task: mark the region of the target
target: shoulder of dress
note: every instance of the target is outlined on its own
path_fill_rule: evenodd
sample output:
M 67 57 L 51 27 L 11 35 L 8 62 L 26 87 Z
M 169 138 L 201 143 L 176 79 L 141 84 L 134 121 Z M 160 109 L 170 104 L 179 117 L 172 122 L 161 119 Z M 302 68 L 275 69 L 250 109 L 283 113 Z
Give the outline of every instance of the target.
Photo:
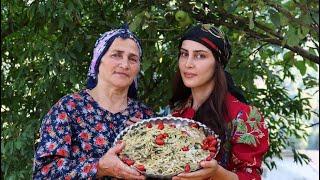
M 239 117 L 239 113 L 248 113 L 250 110 L 250 106 L 240 101 L 229 93 L 228 93 L 226 97 L 226 106 L 228 110 L 229 116 L 232 118 L 230 119 L 235 119 L 238 115 Z
M 138 100 L 130 99 L 129 99 L 133 105 L 134 106 L 136 106 L 136 108 L 148 110 L 151 110 L 152 112 L 152 108 L 147 105 L 144 103 Z
M 227 107 L 232 120 L 239 118 L 240 118 L 244 120 L 250 119 L 249 120 L 253 118 L 258 120 L 259 122 L 262 118 L 261 114 L 257 107 L 253 105 L 249 105 L 242 102 L 238 100 L 234 97 L 232 95 L 228 95 L 227 100 Z
M 82 100 L 83 100 L 85 95 L 84 95 L 82 91 L 78 92 L 76 92 L 67 94 L 60 98 L 55 104 L 55 106 L 64 106 L 68 105 L 68 103 L 77 101 Z

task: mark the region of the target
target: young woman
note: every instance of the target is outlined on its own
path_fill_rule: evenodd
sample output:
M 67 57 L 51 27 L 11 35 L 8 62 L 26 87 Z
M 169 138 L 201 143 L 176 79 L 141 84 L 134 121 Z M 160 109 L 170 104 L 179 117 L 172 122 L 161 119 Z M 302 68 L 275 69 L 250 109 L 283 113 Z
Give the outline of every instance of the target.
M 173 95 L 170 101 L 170 105 L 172 109 L 172 116 L 189 118 L 204 123 L 218 134 L 222 142 L 220 151 L 215 160 L 201 162 L 202 169 L 191 173 L 182 173 L 172 179 L 224 179 L 238 179 L 242 180 L 261 179 L 261 164 L 263 159 L 263 155 L 268 151 L 269 146 L 268 131 L 263 118 L 258 111 L 256 107 L 246 104 L 244 97 L 234 86 L 230 75 L 223 70 L 228 63 L 231 53 L 231 48 L 228 41 L 220 30 L 213 26 L 205 24 L 195 26 L 188 30 L 181 40 L 179 60 L 179 69 L 175 77 Z
M 40 131 L 40 141 L 35 153 L 33 175 L 33 179 L 93 179 L 107 177 L 125 178 L 134 179 L 144 179 L 144 176 L 132 168 L 122 162 L 117 155 L 124 147 L 123 143 L 112 147 L 114 140 L 119 132 L 124 129 L 127 125 L 136 122 L 140 119 L 150 118 L 153 114 L 150 108 L 139 102 L 134 99 L 136 95 L 136 77 L 140 69 L 140 62 L 142 51 L 138 40 L 135 35 L 126 28 L 122 29 L 117 29 L 104 33 L 97 41 L 93 53 L 93 58 L 89 70 L 87 88 L 75 93 L 64 96 L 54 105 L 43 119 Z

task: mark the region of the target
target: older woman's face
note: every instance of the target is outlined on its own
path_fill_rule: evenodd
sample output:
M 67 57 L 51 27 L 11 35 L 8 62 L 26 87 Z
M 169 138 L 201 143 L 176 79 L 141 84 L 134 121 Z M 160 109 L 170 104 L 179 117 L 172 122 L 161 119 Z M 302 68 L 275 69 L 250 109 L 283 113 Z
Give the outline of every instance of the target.
M 98 83 L 117 88 L 128 88 L 131 84 L 138 73 L 140 69 L 140 63 L 139 50 L 137 45 L 132 39 L 128 39 L 116 38 L 106 53 L 102 58 L 100 66 L 99 65 Z
M 200 87 L 209 86 L 213 84 L 213 78 L 216 61 L 212 53 L 208 48 L 201 44 L 197 42 L 189 40 L 184 40 L 180 49 L 179 66 L 180 72 L 184 83 L 186 87 L 192 88 L 196 88 Z

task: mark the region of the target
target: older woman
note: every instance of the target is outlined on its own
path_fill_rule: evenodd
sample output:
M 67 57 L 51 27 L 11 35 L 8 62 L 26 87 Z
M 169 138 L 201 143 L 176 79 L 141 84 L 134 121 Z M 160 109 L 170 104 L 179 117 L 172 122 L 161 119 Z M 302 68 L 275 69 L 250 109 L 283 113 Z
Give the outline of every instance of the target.
M 180 46 L 179 67 L 174 84 L 174 89 L 173 96 L 171 100 L 172 114 L 174 116 L 189 118 L 204 123 L 218 134 L 222 143 L 220 151 L 215 160 L 200 162 L 203 169 L 190 173 L 182 173 L 172 179 L 176 180 L 181 179 L 209 179 L 220 180 L 235 179 L 246 180 L 261 179 L 261 164 L 263 159 L 263 155 L 268 151 L 269 146 L 268 131 L 263 118 L 256 107 L 247 104 L 244 98 L 234 85 L 231 77 L 224 70 L 229 60 L 231 53 L 231 47 L 227 39 L 219 29 L 213 26 L 207 24 L 194 26 L 182 37 Z
M 93 179 L 106 176 L 113 177 L 135 179 L 143 179 L 144 177 L 121 161 L 117 155 L 125 146 L 123 143 L 112 147 L 115 138 L 120 131 L 124 129 L 126 125 L 132 123 L 129 119 L 133 119 L 134 123 L 138 119 L 150 118 L 154 114 L 147 106 L 133 99 L 136 95 L 136 90 L 137 86 L 136 77 L 140 69 L 140 60 L 142 53 L 140 43 L 133 33 L 126 28 L 109 31 L 103 34 L 97 41 L 95 45 L 92 62 L 89 70 L 87 88 L 80 91 L 63 97 L 54 105 L 43 119 L 40 131 L 40 141 L 37 149 L 35 153 L 33 176 L 34 179 Z

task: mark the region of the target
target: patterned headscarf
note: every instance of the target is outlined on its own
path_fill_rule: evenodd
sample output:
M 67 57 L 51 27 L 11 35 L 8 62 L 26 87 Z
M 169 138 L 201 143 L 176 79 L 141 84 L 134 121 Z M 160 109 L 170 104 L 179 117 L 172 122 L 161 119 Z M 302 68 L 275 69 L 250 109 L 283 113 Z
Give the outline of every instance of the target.
M 141 59 L 142 55 L 142 49 L 140 43 L 140 42 L 136 36 L 129 30 L 127 26 L 126 27 L 118 29 L 116 29 L 106 32 L 96 41 L 95 46 L 93 52 L 93 56 L 89 70 L 87 77 L 87 88 L 89 89 L 93 89 L 97 84 L 98 79 L 99 68 L 101 61 L 102 58 L 109 48 L 115 39 L 120 37 L 124 39 L 128 39 L 129 38 L 133 40 L 137 45 L 139 50 L 139 56 Z M 131 98 L 136 98 L 137 94 L 137 79 L 135 78 L 134 82 L 130 85 L 128 95 Z
M 198 42 L 210 49 L 217 59 L 222 65 L 224 67 L 226 66 L 230 58 L 231 54 L 231 46 L 228 40 L 225 36 L 224 33 L 217 28 L 212 25 L 208 24 L 203 24 L 201 25 L 197 25 L 189 29 L 183 37 L 182 36 L 180 47 L 184 40 L 190 40 Z

